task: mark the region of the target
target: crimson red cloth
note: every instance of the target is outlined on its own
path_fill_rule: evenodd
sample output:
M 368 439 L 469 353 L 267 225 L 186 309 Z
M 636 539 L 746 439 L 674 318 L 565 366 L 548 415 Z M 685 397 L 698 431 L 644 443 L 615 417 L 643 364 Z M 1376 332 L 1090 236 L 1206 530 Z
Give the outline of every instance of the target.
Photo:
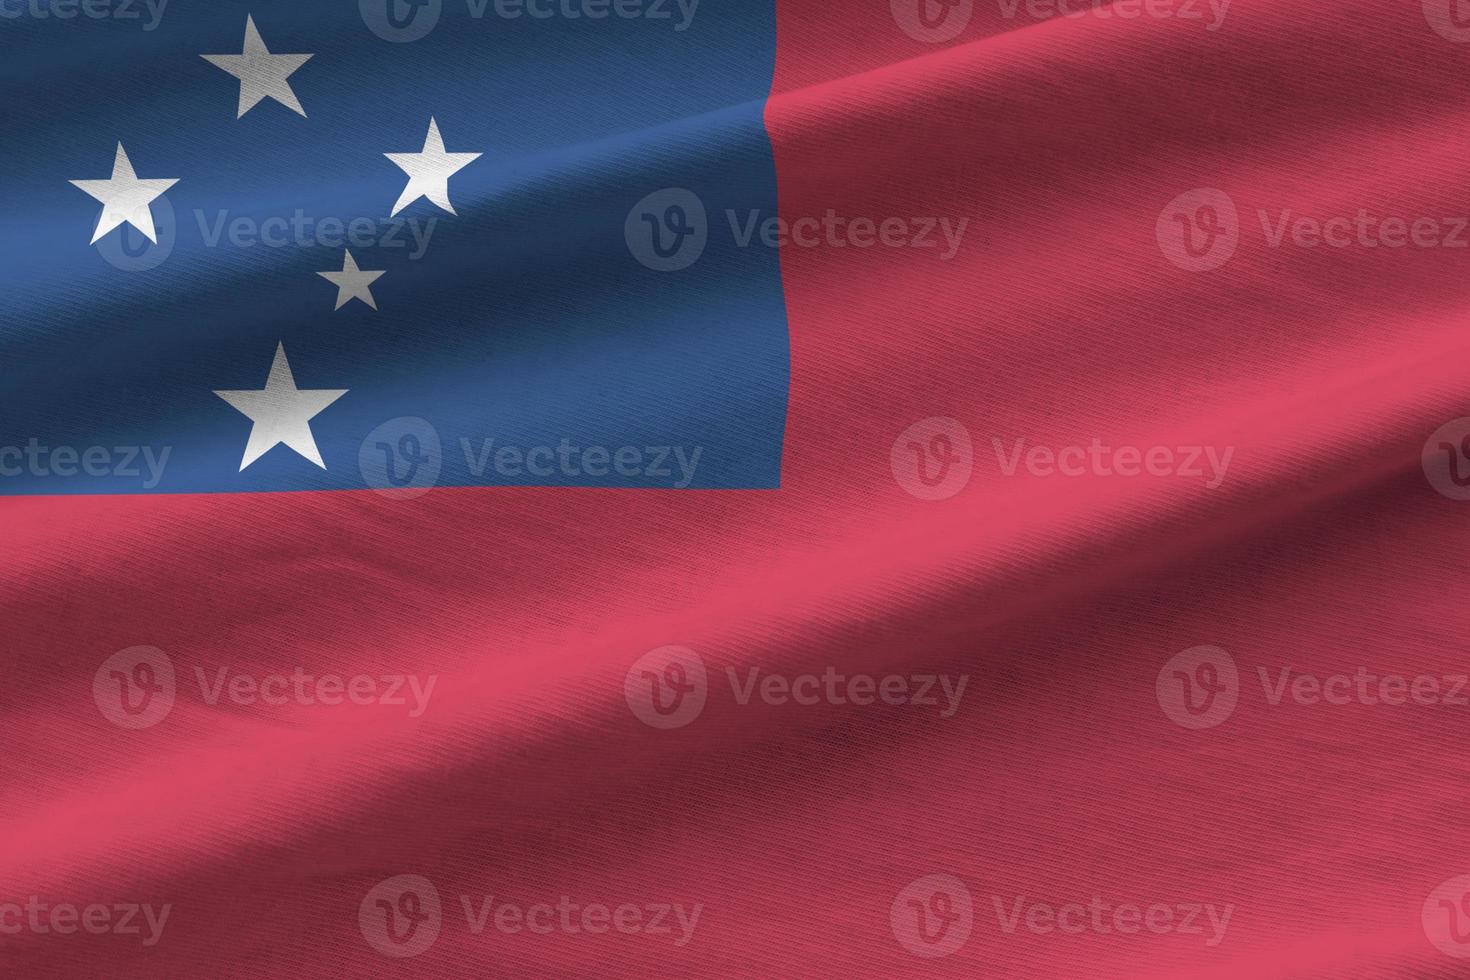
M 558 977 L 1445 977 L 1470 975 L 1463 951 L 1469 859 L 1466 654 L 1470 509 L 1439 470 L 1439 429 L 1470 412 L 1466 371 L 1470 252 L 1445 240 L 1466 212 L 1470 45 L 1409 0 L 1233 0 L 1222 22 L 1150 15 L 1035 18 L 978 2 L 955 39 L 929 44 L 896 27 L 895 5 L 779 0 L 778 71 L 767 112 L 784 218 L 969 219 L 960 248 L 791 246 L 780 254 L 792 339 L 791 403 L 780 490 L 700 492 L 441 488 L 409 501 L 370 492 L 8 499 L 0 591 L 8 666 L 0 772 L 0 902 L 138 907 L 139 938 L 27 929 L 0 938 L 0 971 L 15 977 L 453 976 Z M 292 674 L 436 677 L 428 711 L 208 703 L 194 676 Z M 166 723 L 129 731 L 99 713 L 92 684 L 104 659 L 140 644 L 167 652 L 181 688 Z M 742 688 L 769 675 L 934 679 L 935 706 L 817 694 L 814 705 Z M 641 662 L 663 682 L 671 645 L 705 669 L 698 716 L 673 728 L 640 719 Z M 1228 226 L 1207 189 L 1235 208 L 1232 254 L 1204 270 L 1172 235 Z M 384 936 L 433 904 L 399 876 L 430 882 L 439 899 L 433 941 L 410 957 Z M 910 466 L 938 465 L 948 436 L 962 487 L 928 487 Z M 1392 246 L 1391 219 L 1434 221 L 1439 243 Z M 1296 217 L 1335 225 L 1341 245 L 1294 234 Z M 144 909 L 171 908 L 153 945 Z M 966 679 L 951 714 L 938 679 Z

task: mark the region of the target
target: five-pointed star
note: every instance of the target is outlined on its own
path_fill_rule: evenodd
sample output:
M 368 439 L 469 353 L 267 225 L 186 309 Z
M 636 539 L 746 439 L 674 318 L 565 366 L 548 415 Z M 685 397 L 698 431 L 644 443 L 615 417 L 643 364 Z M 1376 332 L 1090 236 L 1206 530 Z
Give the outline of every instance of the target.
M 390 216 L 396 216 L 404 207 L 423 196 L 450 214 L 456 214 L 448 196 L 448 178 L 482 155 L 481 153 L 447 153 L 436 121 L 432 116 L 423 149 L 420 153 L 386 153 L 385 155 L 410 176 L 408 184 L 394 207 Z
M 278 345 L 265 389 L 258 391 L 217 391 L 213 392 L 251 419 L 253 424 L 240 467 L 242 471 L 276 445 L 282 443 L 322 468 L 326 468 L 311 431 L 309 421 L 348 391 L 344 390 L 297 390 L 282 344 Z
M 178 179 L 139 179 L 121 143 L 117 147 L 112 175 L 109 179 L 73 180 L 69 182 L 104 204 L 104 210 L 91 241 L 92 245 L 112 230 L 125 222 L 130 224 L 156 244 L 157 240 L 150 205 L 157 198 L 178 182 Z
M 237 118 L 241 117 L 266 97 L 272 98 L 305 117 L 306 113 L 288 83 L 287 78 L 313 56 L 312 54 L 273 54 L 269 52 L 254 24 L 253 17 L 248 14 L 242 54 L 200 55 L 206 60 L 239 79 L 241 84 Z
M 335 309 L 339 310 L 352 299 L 359 299 L 373 309 L 377 308 L 369 286 L 385 273 L 382 271 L 360 270 L 350 251 L 346 251 L 343 268 L 340 272 L 319 272 L 318 274 L 338 287 L 338 293 Z

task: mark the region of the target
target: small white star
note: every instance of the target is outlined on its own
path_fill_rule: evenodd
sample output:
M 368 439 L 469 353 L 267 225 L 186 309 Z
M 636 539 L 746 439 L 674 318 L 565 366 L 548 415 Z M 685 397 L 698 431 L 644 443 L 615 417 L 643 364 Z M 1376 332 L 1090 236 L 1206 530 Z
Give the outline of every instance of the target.
M 423 150 L 417 153 L 386 153 L 385 155 L 410 176 L 408 184 L 393 209 L 391 216 L 396 216 L 404 207 L 423 196 L 450 214 L 456 214 L 448 196 L 448 178 L 479 157 L 482 153 L 447 153 L 436 121 L 432 116 Z
M 239 79 L 241 84 L 237 118 L 241 117 L 265 98 L 272 98 L 305 117 L 306 113 L 289 85 L 287 78 L 314 55 L 310 54 L 273 54 L 267 49 L 250 15 L 248 15 L 242 54 L 200 55 L 206 60 Z
M 377 307 L 369 287 L 375 281 L 383 275 L 385 271 L 360 270 L 350 251 L 346 251 L 343 268 L 340 272 L 321 272 L 317 274 L 338 286 L 338 293 L 335 309 L 339 310 L 353 299 L 358 299 L 376 311 Z
M 130 224 L 156 244 L 157 240 L 150 206 L 153 201 L 177 183 L 178 179 L 139 179 L 122 145 L 118 143 L 112 175 L 109 179 L 75 180 L 68 181 L 102 203 L 105 207 L 90 243 L 94 244 L 112 230 L 125 222 Z
M 301 390 L 297 388 L 282 345 L 278 345 L 265 389 L 258 391 L 217 391 L 213 392 L 251 419 L 253 424 L 240 467 L 241 472 L 275 446 L 282 443 L 320 467 L 326 469 L 309 425 L 310 420 L 343 395 L 348 390 Z

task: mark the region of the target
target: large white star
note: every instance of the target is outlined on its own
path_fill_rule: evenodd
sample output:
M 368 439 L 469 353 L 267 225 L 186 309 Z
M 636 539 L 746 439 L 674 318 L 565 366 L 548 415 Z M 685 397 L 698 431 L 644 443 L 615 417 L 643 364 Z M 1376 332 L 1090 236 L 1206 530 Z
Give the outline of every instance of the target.
M 217 391 L 213 392 L 251 419 L 253 424 L 240 467 L 242 471 L 276 445 L 283 444 L 322 468 L 326 468 L 315 441 L 309 424 L 310 420 L 343 395 L 348 390 L 301 390 L 297 388 L 282 345 L 278 344 L 266 387 L 260 391 Z
M 418 153 L 386 153 L 385 155 L 409 176 L 408 184 L 393 209 L 391 216 L 396 216 L 404 207 L 423 196 L 450 214 L 456 214 L 448 196 L 448 178 L 479 157 L 482 153 L 447 153 L 435 118 L 431 118 L 423 150 Z
M 318 274 L 338 287 L 338 293 L 335 309 L 340 309 L 354 298 L 359 299 L 373 309 L 377 307 L 369 287 L 375 281 L 383 275 L 385 271 L 360 270 L 350 251 L 346 251 L 343 268 L 340 272 L 319 272 Z
M 112 175 L 109 179 L 71 180 L 72 184 L 102 203 L 105 207 L 90 243 L 94 244 L 112 230 L 125 222 L 130 224 L 156 244 L 157 240 L 150 206 L 153 201 L 177 183 L 178 179 L 139 179 L 122 145 L 118 143 Z
M 267 49 L 250 15 L 248 14 L 242 54 L 200 55 L 206 60 L 241 80 L 237 118 L 241 117 L 266 97 L 272 98 L 305 117 L 306 113 L 289 85 L 287 78 L 313 56 L 312 54 L 273 54 Z

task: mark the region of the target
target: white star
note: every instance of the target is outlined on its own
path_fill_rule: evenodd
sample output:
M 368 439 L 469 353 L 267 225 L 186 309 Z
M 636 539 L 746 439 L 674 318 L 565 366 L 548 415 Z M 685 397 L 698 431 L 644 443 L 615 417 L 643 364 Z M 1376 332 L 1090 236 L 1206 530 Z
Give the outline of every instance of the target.
M 117 147 L 112 175 L 109 179 L 83 180 L 68 181 L 105 205 L 104 210 L 91 241 L 94 244 L 112 230 L 125 222 L 130 224 L 156 244 L 157 240 L 150 205 L 157 198 L 178 182 L 178 179 L 139 179 L 121 143 Z
M 318 274 L 338 287 L 338 293 L 335 309 L 340 309 L 354 298 L 360 300 L 376 311 L 377 307 L 369 287 L 375 281 L 385 273 L 382 271 L 360 270 L 350 251 L 346 251 L 343 268 L 340 272 L 319 272 Z
M 391 216 L 395 216 L 406 206 L 422 196 L 436 205 L 452 214 L 456 214 L 448 196 L 448 178 L 479 157 L 482 153 L 447 153 L 436 121 L 432 116 L 423 149 L 420 153 L 385 153 L 387 157 L 409 175 L 409 182 L 393 209 Z
M 266 386 L 262 391 L 217 391 L 213 392 L 251 419 L 253 424 L 240 467 L 242 471 L 276 445 L 282 443 L 322 468 L 326 469 L 308 422 L 348 390 L 297 390 L 282 344 L 278 346 Z
M 206 60 L 239 79 L 241 84 L 237 118 L 241 117 L 265 98 L 272 98 L 305 117 L 305 112 L 287 81 L 288 77 L 314 55 L 310 54 L 273 54 L 269 52 L 254 24 L 252 16 L 248 15 L 242 54 L 200 55 Z

